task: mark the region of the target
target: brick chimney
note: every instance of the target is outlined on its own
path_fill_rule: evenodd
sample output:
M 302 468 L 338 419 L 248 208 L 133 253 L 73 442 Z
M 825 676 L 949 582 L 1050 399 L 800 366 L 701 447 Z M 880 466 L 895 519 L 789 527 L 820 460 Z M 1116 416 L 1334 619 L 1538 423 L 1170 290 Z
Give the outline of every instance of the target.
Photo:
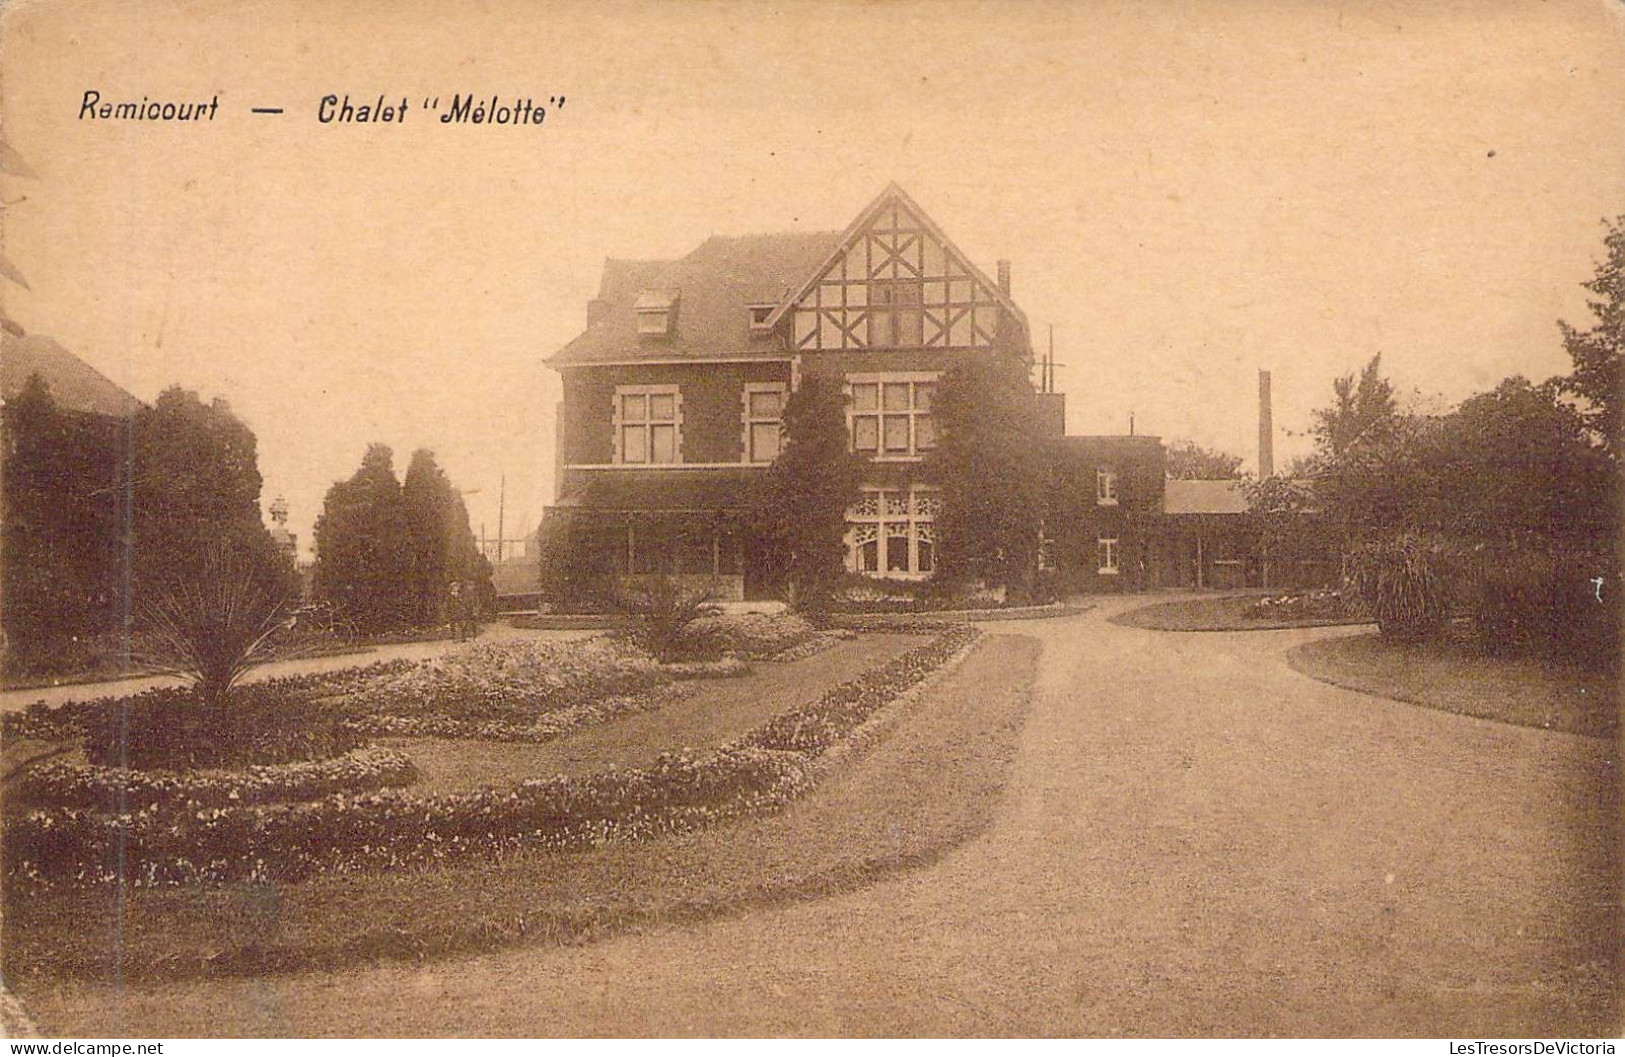
M 1001 292 L 1007 297 L 1011 295 L 1011 266 L 1009 260 L 998 260 L 996 266 L 997 284 Z
M 1273 451 L 1273 435 L 1271 389 L 1271 379 L 1270 372 L 1266 370 L 1259 370 L 1258 474 L 1261 481 L 1274 475 Z

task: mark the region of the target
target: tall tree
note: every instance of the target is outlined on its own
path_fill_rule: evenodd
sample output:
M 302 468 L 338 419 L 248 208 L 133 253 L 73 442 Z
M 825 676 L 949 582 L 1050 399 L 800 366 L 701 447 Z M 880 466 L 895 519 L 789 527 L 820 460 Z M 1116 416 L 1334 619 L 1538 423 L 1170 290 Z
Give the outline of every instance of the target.
M 1583 400 L 1581 412 L 1588 428 L 1597 436 L 1604 451 L 1617 465 L 1625 445 L 1625 415 L 1621 409 L 1622 357 L 1625 353 L 1625 214 L 1609 223 L 1605 243 L 1607 255 L 1586 287 L 1593 294 L 1587 303 L 1596 321 L 1590 329 L 1581 331 L 1563 322 L 1558 323 L 1575 370 L 1560 381 L 1562 390 Z
M 1317 446 L 1308 466 L 1316 482 L 1316 493 L 1346 550 L 1355 539 L 1410 522 L 1418 499 L 1427 490 L 1419 463 L 1423 438 L 1434 426 L 1427 418 L 1400 413 L 1391 383 L 1380 374 L 1380 355 L 1374 356 L 1358 374 L 1348 374 L 1333 380 L 1333 403 L 1312 413 L 1312 432 Z
M 479 551 L 461 494 L 439 466 L 432 451 L 421 448 L 412 455 L 402 487 L 411 571 L 411 598 L 409 604 L 415 622 L 425 624 L 441 621 L 451 581 L 473 583 L 481 594 L 487 593 L 491 577 L 491 566 Z
M 946 371 L 935 392 L 934 413 L 940 435 L 927 467 L 942 488 L 943 510 L 936 520 L 939 573 L 950 579 L 978 580 L 1026 591 L 1035 575 L 1044 505 L 1044 443 L 1038 431 L 1035 396 L 1025 364 L 1009 356 L 978 356 L 963 361 Z
M 95 636 L 117 629 L 126 607 L 123 516 L 125 431 L 119 423 L 62 411 L 38 374 L 4 407 L 6 445 L 4 454 L 3 551 L 0 555 L 7 668 L 19 671 L 66 670 L 90 661 Z
M 1608 460 L 1588 439 L 1585 415 L 1557 399 L 1555 385 L 1537 386 L 1516 375 L 1490 391 L 1469 398 L 1441 420 L 1429 437 L 1422 457 L 1425 494 L 1418 495 L 1414 519 L 1420 526 L 1460 539 L 1541 546 L 1605 544 L 1618 520 L 1618 504 Z
M 834 382 L 818 374 L 805 374 L 784 408 L 784 444 L 780 455 L 754 485 L 749 516 L 753 530 L 781 559 L 792 596 L 802 605 L 821 604 L 843 571 L 846 510 L 861 497 L 862 459 L 849 451 L 843 394 Z
M 384 444 L 371 444 L 355 474 L 346 481 L 336 482 L 329 490 L 314 529 L 317 558 L 314 587 L 316 597 L 333 605 L 362 633 L 375 633 L 409 626 L 415 619 L 412 573 L 411 523 L 400 481 L 394 471 L 392 450 Z
M 1393 387 L 1380 373 L 1381 356 L 1377 353 L 1356 376 L 1352 373 L 1337 378 L 1333 383 L 1334 403 L 1313 413 L 1312 433 L 1316 441 L 1318 455 L 1328 459 L 1336 458 L 1358 444 L 1382 442 L 1384 432 L 1394 425 L 1398 412 Z
M 290 564 L 265 529 L 259 506 L 262 479 L 257 467 L 257 441 L 252 431 L 219 399 L 205 404 L 196 393 L 176 386 L 165 390 L 150 407 L 144 408 L 134 417 L 131 498 L 134 568 L 138 598 L 197 574 L 206 555 L 224 545 L 241 556 L 251 577 L 275 595 L 293 590 Z
M 1189 440 L 1170 445 L 1166 453 L 1166 472 L 1168 477 L 1177 480 L 1203 480 L 1240 479 L 1242 457 L 1203 447 Z

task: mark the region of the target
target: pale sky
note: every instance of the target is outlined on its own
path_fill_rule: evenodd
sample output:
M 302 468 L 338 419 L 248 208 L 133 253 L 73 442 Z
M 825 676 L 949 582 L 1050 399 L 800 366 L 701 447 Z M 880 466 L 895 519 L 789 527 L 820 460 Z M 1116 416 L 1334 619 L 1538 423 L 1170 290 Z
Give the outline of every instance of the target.
M 59 341 L 144 400 L 173 382 L 227 399 L 257 433 L 266 499 L 285 494 L 304 545 L 328 485 L 352 473 L 369 441 L 392 444 L 402 473 L 412 448 L 430 446 L 467 496 L 475 525 L 496 533 L 498 481 L 507 475 L 507 535 L 523 535 L 550 499 L 555 376 L 540 361 L 579 332 L 605 257 L 679 257 L 711 234 L 841 228 L 892 179 L 900 183 L 982 267 L 1006 257 L 1039 348 L 1054 324 L 1071 432 L 1147 432 L 1255 455 L 1257 368 L 1273 370 L 1277 427 L 1302 431 L 1334 378 L 1380 351 L 1395 384 L 1453 402 L 1518 371 L 1539 379 L 1568 368 L 1555 320 L 1585 321 L 1583 283 L 1601 252 L 1602 218 L 1625 212 L 1625 22 L 1619 2 L 1015 4 L 542 4 L 93 2 L 29 0 L 0 15 L 0 131 L 38 176 L 4 181 L 3 249 L 32 288 L 0 287 L 6 315 Z M 473 94 L 569 99 L 541 128 L 444 126 L 417 110 L 401 125 L 320 125 L 315 110 L 328 91 L 363 101 Z M 192 125 L 78 120 L 86 88 L 109 100 L 220 98 L 216 121 Z M 1307 449 L 1304 440 L 1277 434 L 1278 462 Z

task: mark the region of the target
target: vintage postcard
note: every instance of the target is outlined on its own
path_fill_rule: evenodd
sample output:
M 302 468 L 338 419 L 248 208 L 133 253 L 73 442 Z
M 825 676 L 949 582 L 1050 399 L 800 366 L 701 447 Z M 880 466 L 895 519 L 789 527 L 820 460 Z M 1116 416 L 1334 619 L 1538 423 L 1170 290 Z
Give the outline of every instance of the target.
M 5 1031 L 56 1038 L 936 1037 L 1605 1039 L 1622 1028 L 1620 722 L 1621 355 L 1625 350 L 1625 10 L 1617 0 L 1051 2 L 569 2 L 380 0 L 14 0 L 0 9 L 0 642 L 0 963 Z

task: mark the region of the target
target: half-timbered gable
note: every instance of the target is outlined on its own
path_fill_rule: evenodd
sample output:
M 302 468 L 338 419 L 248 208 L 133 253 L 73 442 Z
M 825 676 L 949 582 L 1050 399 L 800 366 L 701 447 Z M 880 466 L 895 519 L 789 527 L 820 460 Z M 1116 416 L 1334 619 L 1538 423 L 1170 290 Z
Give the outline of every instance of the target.
M 1004 290 L 967 259 L 906 193 L 893 184 L 863 212 L 843 236 L 840 246 L 768 323 L 789 317 L 789 347 L 800 354 L 823 351 L 993 349 L 1028 353 L 1025 318 Z

